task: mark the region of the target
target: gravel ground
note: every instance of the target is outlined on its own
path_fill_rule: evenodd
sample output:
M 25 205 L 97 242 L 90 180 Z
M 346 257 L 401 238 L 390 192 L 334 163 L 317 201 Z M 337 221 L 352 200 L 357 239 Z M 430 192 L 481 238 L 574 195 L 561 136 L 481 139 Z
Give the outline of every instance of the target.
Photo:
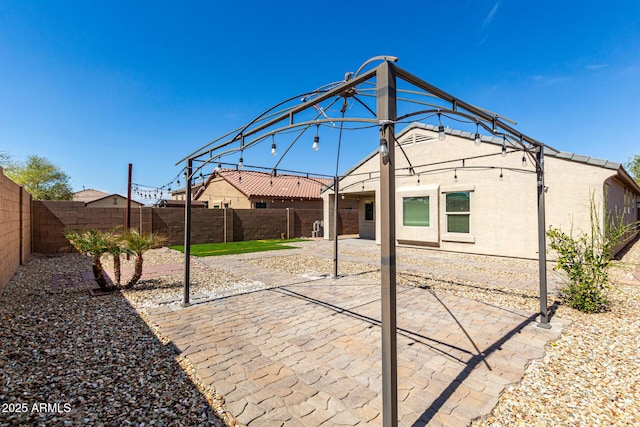
M 73 274 L 80 281 L 80 273 L 91 270 L 90 261 L 82 256 L 45 257 L 34 255 L 7 286 L 0 298 L 0 403 L 4 405 L 0 414 L 0 425 L 215 425 L 233 425 L 236 421 L 225 409 L 222 397 L 203 385 L 194 374 L 188 359 L 182 358 L 161 333 L 145 323 L 146 308 L 164 304 L 178 304 L 182 296 L 182 274 L 140 281 L 136 289 L 99 297 L 90 297 L 87 289 L 92 286 L 51 288 L 51 275 L 57 273 Z M 613 290 L 611 311 L 588 316 L 559 304 L 555 315 L 573 322 L 563 329 L 562 337 L 549 345 L 545 357 L 532 363 L 522 381 L 506 389 L 490 416 L 473 423 L 477 426 L 537 425 L 640 425 L 640 337 L 640 286 L 617 284 Z M 463 280 L 451 281 L 445 277 L 421 275 L 399 269 L 399 284 L 425 287 L 503 306 L 537 311 L 538 303 L 535 291 Z M 246 259 L 250 263 L 306 277 L 321 276 L 332 270 L 332 261 L 326 257 L 325 249 L 307 250 L 293 254 Z M 230 273 L 205 267 L 203 262 L 194 258 L 192 274 L 192 292 L 209 297 L 221 296 L 265 287 L 261 282 L 248 283 Z M 535 280 L 530 261 L 438 253 L 454 262 L 462 260 L 473 264 L 479 274 L 495 269 L 503 280 Z M 363 262 L 340 262 L 339 274 L 359 274 L 379 280 L 379 268 L 363 260 L 372 259 L 372 249 L 364 246 L 362 251 L 351 249 L 340 253 Z M 640 262 L 640 243 L 636 243 L 612 272 L 612 280 L 634 280 L 633 271 Z M 145 265 L 181 263 L 183 255 L 165 248 L 149 251 L 145 257 Z M 400 247 L 398 254 L 400 263 L 431 268 L 434 261 L 424 257 L 425 251 Z M 132 260 L 123 262 L 123 267 L 132 266 Z
M 174 347 L 153 333 L 134 308 L 119 292 L 107 296 L 91 297 L 88 291 L 91 286 L 51 287 L 51 274 L 71 274 L 80 282 L 80 272 L 92 271 L 87 257 L 76 255 L 46 257 L 34 255 L 8 284 L 0 299 L 0 426 L 76 425 L 201 426 L 224 426 L 216 414 L 225 415 L 218 395 L 195 382 L 189 362 L 179 356 Z

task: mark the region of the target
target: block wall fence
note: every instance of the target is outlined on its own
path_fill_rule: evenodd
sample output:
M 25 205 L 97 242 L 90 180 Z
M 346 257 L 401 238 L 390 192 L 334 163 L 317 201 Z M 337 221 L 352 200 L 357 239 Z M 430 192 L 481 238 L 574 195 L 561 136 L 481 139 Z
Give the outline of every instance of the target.
M 22 186 L 18 185 L 5 176 L 0 166 L 0 293 L 17 269 L 27 260 L 31 253 L 31 195 L 24 190 Z
M 311 237 L 314 222 L 322 219 L 322 209 L 211 209 L 193 208 L 192 212 L 191 227 L 191 240 L 192 244 L 280 238 Z M 52 254 L 73 252 L 73 249 L 63 235 L 63 230 L 68 229 L 79 231 L 90 228 L 105 230 L 118 226 L 124 226 L 126 219 L 126 208 L 108 208 L 86 207 L 83 202 L 55 201 L 33 201 L 33 252 Z M 184 243 L 184 208 L 163 208 L 144 207 L 131 209 L 131 227 L 146 232 L 160 232 L 168 237 L 167 245 L 180 245 Z M 358 210 L 339 210 L 339 234 L 358 234 Z

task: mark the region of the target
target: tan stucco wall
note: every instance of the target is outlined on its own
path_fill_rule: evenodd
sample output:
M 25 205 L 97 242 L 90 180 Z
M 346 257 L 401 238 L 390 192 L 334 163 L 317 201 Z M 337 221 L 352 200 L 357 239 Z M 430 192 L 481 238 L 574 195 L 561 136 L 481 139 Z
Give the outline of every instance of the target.
M 523 152 L 510 152 L 504 157 L 500 155 L 501 143 L 484 142 L 477 147 L 471 139 L 448 134 L 445 141 L 438 141 L 434 132 L 422 129 L 417 129 L 400 137 L 401 142 L 412 140 L 413 131 L 434 138 L 428 141 L 404 144 L 403 148 L 418 173 L 409 177 L 408 163 L 401 151 L 396 148 L 396 232 L 398 240 L 408 240 L 434 244 L 443 250 L 527 258 L 536 258 L 538 249 L 537 184 L 535 170 L 530 157 L 526 158 L 526 166 L 522 166 Z M 589 230 L 589 201 L 592 193 L 596 203 L 603 204 L 604 181 L 617 171 L 553 157 L 546 155 L 545 159 L 546 213 L 546 227 L 553 226 L 569 231 L 572 226 L 576 229 Z M 470 191 L 470 233 L 452 234 L 446 232 L 445 193 L 454 191 Z M 402 198 L 405 194 L 411 196 L 423 194 L 430 197 L 431 223 L 429 227 L 403 227 L 402 222 Z M 357 182 L 368 177 L 370 171 L 373 179 L 364 183 L 365 189 L 375 191 L 379 201 L 379 157 L 375 155 L 342 180 L 340 187 L 362 191 L 362 184 Z M 376 203 L 376 218 L 380 218 L 380 203 Z M 380 221 L 376 221 L 376 236 L 380 236 Z M 428 168 L 419 166 L 431 164 Z M 463 166 L 462 158 L 466 158 Z
M 106 198 L 86 203 L 86 207 L 98 207 L 103 208 L 107 207 L 122 208 L 126 208 L 127 204 L 127 199 L 123 197 L 119 196 L 111 196 Z M 132 200 L 131 205 L 133 207 L 138 207 L 143 206 L 139 203 Z M 116 203 L 114 203 L 114 198 L 115 200 Z
M 219 208 L 222 208 L 226 202 L 229 208 L 238 209 L 248 209 L 252 208 L 251 203 L 247 197 L 228 182 L 220 177 L 216 177 L 210 181 L 203 193 L 198 197 L 197 201 L 207 201 L 210 209 L 214 209 L 217 204 Z

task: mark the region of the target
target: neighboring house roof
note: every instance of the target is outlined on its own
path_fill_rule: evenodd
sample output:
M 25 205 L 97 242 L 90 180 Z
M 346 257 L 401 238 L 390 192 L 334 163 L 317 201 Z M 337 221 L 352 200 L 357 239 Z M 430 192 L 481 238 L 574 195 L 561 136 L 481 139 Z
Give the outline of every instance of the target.
M 90 202 L 99 199 L 103 198 L 109 195 L 108 193 L 93 189 L 84 189 L 73 194 L 73 201 Z
M 333 183 L 332 179 L 314 178 L 310 178 L 293 175 L 279 174 L 275 176 L 269 173 L 253 171 L 246 171 L 231 169 L 223 169 L 211 175 L 195 196 L 196 200 L 204 191 L 211 180 L 218 176 L 222 178 L 237 189 L 248 198 L 255 197 L 271 197 L 280 198 L 321 199 L 320 194 L 322 190 Z
M 103 197 L 98 198 L 90 201 L 85 202 L 85 204 L 87 204 L 97 202 L 106 199 L 115 198 L 113 197 L 118 198 L 126 201 L 128 199 L 127 198 L 119 194 L 113 193 L 115 194 L 108 194 Z M 132 199 L 130 204 L 137 206 L 143 206 L 143 204 L 137 201 Z
M 73 201 L 83 202 L 86 204 L 101 201 L 101 200 L 115 197 L 126 200 L 126 197 L 116 193 L 111 194 L 101 191 L 93 189 L 84 189 L 73 194 Z M 136 206 L 143 206 L 143 204 L 139 202 L 132 199 L 131 203 Z

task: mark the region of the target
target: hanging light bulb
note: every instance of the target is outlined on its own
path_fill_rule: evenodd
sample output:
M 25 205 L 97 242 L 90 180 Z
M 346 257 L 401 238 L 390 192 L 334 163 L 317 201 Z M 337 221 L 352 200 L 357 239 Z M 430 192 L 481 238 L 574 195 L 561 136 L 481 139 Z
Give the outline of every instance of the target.
M 474 142 L 476 146 L 482 145 L 481 144 L 481 136 L 479 132 L 479 126 L 477 122 L 476 124 L 477 128 L 476 130 Z
M 276 156 L 277 154 L 276 144 L 275 141 L 274 136 L 272 133 L 272 137 L 271 154 L 272 156 Z
M 454 169 L 454 181 L 457 182 L 458 182 L 457 169 Z
M 383 162 L 386 165 L 389 161 L 389 149 L 388 147 L 386 138 L 381 138 L 380 141 L 380 145 L 379 152 Z
M 501 156 L 504 157 L 507 155 L 506 140 L 505 136 L 503 136 L 503 143 L 501 152 Z
M 201 170 L 199 174 L 199 178 L 202 182 L 204 178 L 202 171 Z
M 341 199 L 343 199 L 344 201 L 345 197 L 344 193 L 343 192 L 341 195 Z
M 525 156 L 523 153 L 522 162 L 522 166 L 525 167 L 527 166 L 527 161 Z
M 445 128 L 444 127 L 441 121 L 441 117 L 439 112 L 438 114 L 439 121 L 438 132 L 438 138 L 440 141 L 444 141 L 446 138 Z
M 319 136 L 318 132 L 319 128 L 319 125 L 317 125 L 316 134 L 314 137 L 312 148 L 314 151 L 318 151 L 319 149 Z
M 181 182 L 180 184 L 180 180 L 178 177 L 177 181 L 177 185 L 180 186 Z
M 417 183 L 419 186 L 420 182 L 420 176 L 418 173 Z
M 242 155 L 239 159 L 238 166 L 239 169 L 243 169 L 243 159 Z
M 499 180 L 502 181 L 503 181 L 503 171 L 501 167 L 500 171 Z

